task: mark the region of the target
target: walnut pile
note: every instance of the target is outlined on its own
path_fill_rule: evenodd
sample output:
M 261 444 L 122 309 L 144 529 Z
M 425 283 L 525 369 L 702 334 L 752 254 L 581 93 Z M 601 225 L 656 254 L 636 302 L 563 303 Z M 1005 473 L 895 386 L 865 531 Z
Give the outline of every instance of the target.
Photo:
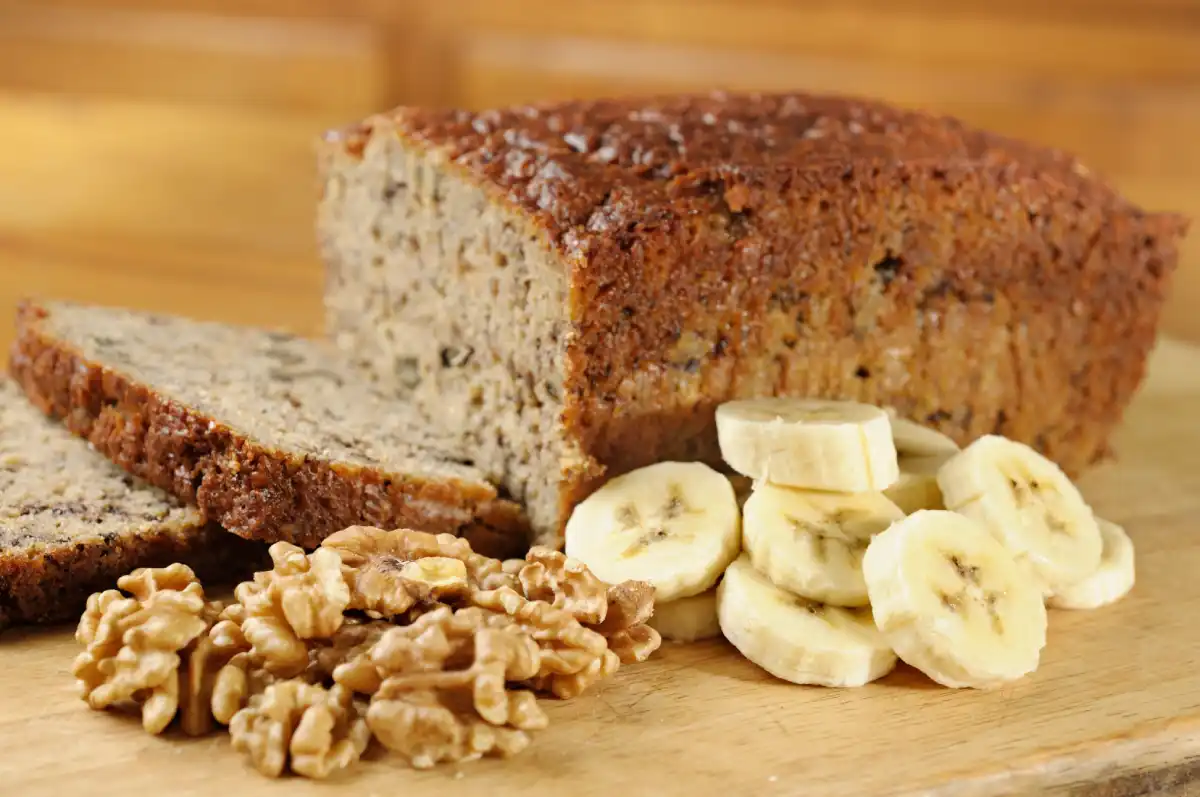
M 568 699 L 581 695 L 625 664 L 646 660 L 662 642 L 646 623 L 655 606 L 653 588 L 643 582 L 604 583 L 580 563 L 548 548 L 533 547 L 524 559 L 502 561 L 476 554 L 465 540 L 451 535 L 355 526 L 332 535 L 311 553 L 285 542 L 270 546 L 272 568 L 237 586 L 230 605 L 207 599 L 193 572 L 183 565 L 137 570 L 119 580 L 116 589 L 91 595 L 75 636 L 84 649 L 72 667 L 84 699 L 92 709 L 134 707 L 149 733 L 162 733 L 176 718 L 183 733 L 196 736 L 226 725 L 233 745 L 261 773 L 274 778 L 288 772 L 315 779 L 328 778 L 358 762 L 373 739 L 417 768 L 520 753 L 549 722 L 536 695 Z

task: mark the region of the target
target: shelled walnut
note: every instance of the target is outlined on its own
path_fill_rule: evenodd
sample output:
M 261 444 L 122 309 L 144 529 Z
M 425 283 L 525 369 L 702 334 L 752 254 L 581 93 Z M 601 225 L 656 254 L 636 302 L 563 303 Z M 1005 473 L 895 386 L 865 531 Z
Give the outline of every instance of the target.
M 548 692 L 561 699 L 578 697 L 599 681 L 614 674 L 621 661 L 608 647 L 608 642 L 602 635 L 581 625 L 569 611 L 555 608 L 548 602 L 529 600 L 508 587 L 496 590 L 477 592 L 471 598 L 478 608 L 506 615 L 519 624 L 540 646 L 540 663 L 538 672 L 530 681 L 536 690 Z
M 489 588 L 513 583 L 513 577 L 503 571 L 501 562 L 474 553 L 466 541 L 448 534 L 437 535 L 413 531 L 390 532 L 371 527 L 355 526 L 333 534 L 322 542 L 322 550 L 334 551 L 340 558 L 346 581 L 351 585 L 351 597 L 348 608 L 363 611 L 372 618 L 388 618 L 401 616 L 416 604 L 457 598 L 466 594 L 470 586 Z
M 485 612 L 466 610 L 453 613 L 443 608 L 424 616 L 416 633 L 405 633 L 409 629 L 393 628 L 377 642 L 372 660 L 383 677 L 372 698 L 366 718 L 374 734 L 386 748 L 406 756 L 415 768 L 427 768 L 441 761 L 467 761 L 492 753 L 511 756 L 529 744 L 528 732 L 546 727 L 548 720 L 530 691 L 510 690 L 509 683 L 531 680 L 540 668 L 540 649 L 527 632 L 515 624 L 495 627 Z M 428 644 L 413 644 L 423 638 Z
M 335 553 L 320 549 L 308 555 L 294 545 L 280 542 L 268 549 L 275 567 L 270 571 L 257 573 L 252 581 L 242 583 L 234 590 L 239 608 L 227 610 L 222 618 L 237 623 L 250 648 L 272 674 L 283 677 L 299 676 L 309 665 L 308 640 L 326 638 L 335 633 L 342 623 L 351 597 L 350 589 L 343 576 L 340 559 Z
M 206 602 L 201 586 L 190 569 L 177 564 L 167 568 L 139 569 L 117 581 L 119 589 L 90 595 L 75 637 L 86 649 L 75 659 L 72 670 L 80 685 L 81 695 L 92 709 L 103 709 L 127 703 L 139 704 L 145 731 L 160 734 L 180 712 L 184 732 L 196 735 L 206 732 L 211 723 L 205 697 L 215 676 L 215 665 L 206 635 L 221 606 Z
M 650 619 L 654 609 L 654 587 L 645 582 L 635 581 L 626 581 L 607 587 L 605 595 L 607 606 L 603 620 L 592 627 L 606 636 L 614 633 L 645 624 Z
M 523 595 L 530 600 L 542 601 L 571 614 L 581 623 L 609 638 L 610 646 L 624 663 L 642 662 L 661 645 L 661 639 L 655 631 L 644 625 L 654 611 L 654 588 L 646 582 L 630 581 L 609 585 L 594 576 L 586 566 L 558 551 L 536 546 L 528 552 L 526 565 L 519 570 L 518 575 Z
M 534 546 L 528 553 L 525 566 L 520 569 L 518 575 L 523 596 L 531 600 L 544 601 L 571 614 L 581 623 L 594 624 L 602 622 L 605 618 L 608 604 L 607 593 L 608 585 L 592 574 L 584 564 L 543 546 Z
M 289 764 L 292 771 L 311 778 L 325 778 L 353 764 L 362 756 L 370 741 L 370 730 L 350 692 L 337 685 L 329 689 L 294 679 L 272 684 L 250 699 L 249 704 L 234 715 L 229 728 L 234 749 L 247 755 L 262 774 L 279 777 Z
M 502 561 L 475 554 L 465 539 L 413 531 L 352 527 L 333 535 L 312 553 L 283 542 L 270 547 L 272 568 L 237 586 L 230 605 L 208 600 L 191 570 L 182 565 L 134 571 L 118 581 L 118 588 L 90 596 L 75 637 L 84 648 L 73 669 L 88 705 L 98 709 L 129 703 L 139 706 L 146 731 L 160 734 L 176 716 L 184 734 L 199 735 L 218 725 L 227 726 L 236 749 L 247 755 L 259 771 L 273 777 L 289 772 L 323 779 L 355 764 L 374 737 L 417 767 L 521 752 L 548 722 L 535 693 L 571 699 L 616 671 L 622 662 L 641 661 L 659 646 L 659 636 L 644 624 L 653 608 L 653 589 L 636 581 L 608 586 L 582 565 L 546 548 L 533 548 L 525 559 Z

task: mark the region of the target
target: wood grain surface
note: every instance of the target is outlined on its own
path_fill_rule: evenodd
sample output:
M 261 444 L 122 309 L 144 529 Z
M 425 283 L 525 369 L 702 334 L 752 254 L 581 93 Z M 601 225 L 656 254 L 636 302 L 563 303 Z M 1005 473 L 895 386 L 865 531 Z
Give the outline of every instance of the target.
M 416 772 L 380 753 L 330 784 L 267 780 L 250 770 L 221 735 L 198 740 L 146 736 L 130 717 L 89 711 L 76 696 L 68 668 L 77 649 L 67 629 L 11 632 L 0 638 L 0 794 L 27 797 L 46 795 L 308 795 L 327 794 L 488 797 L 505 794 L 595 797 L 658 795 L 934 795 L 952 797 L 1010 794 L 1180 797 L 1200 793 L 1200 452 L 1200 349 L 1164 342 L 1154 354 L 1150 380 L 1131 409 L 1116 444 L 1119 460 L 1088 474 L 1081 485 L 1099 513 L 1125 525 L 1137 545 L 1138 585 L 1124 601 L 1094 612 L 1052 612 L 1049 642 L 1039 671 L 1020 683 L 991 692 L 943 690 L 904 666 L 880 682 L 855 691 L 798 687 L 771 679 L 722 642 L 666 647 L 648 663 L 623 669 L 606 687 L 569 703 L 548 702 L 551 724 L 519 758 Z

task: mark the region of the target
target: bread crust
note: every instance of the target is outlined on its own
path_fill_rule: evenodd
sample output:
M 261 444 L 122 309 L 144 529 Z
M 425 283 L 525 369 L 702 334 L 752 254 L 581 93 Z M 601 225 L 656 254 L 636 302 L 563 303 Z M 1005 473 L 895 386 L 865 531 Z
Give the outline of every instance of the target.
M 88 596 L 95 592 L 116 588 L 117 579 L 140 567 L 164 567 L 177 562 L 190 566 L 205 584 L 230 584 L 270 566 L 263 546 L 229 534 L 214 524 L 197 523 L 196 525 L 168 526 L 132 534 L 108 534 L 70 543 L 10 551 L 0 551 L 0 631 L 10 625 L 59 623 L 78 619 Z
M 381 137 L 492 196 L 569 275 L 561 435 L 584 456 L 561 471 L 561 517 L 606 478 L 664 458 L 719 460 L 713 423 L 716 404 L 753 395 L 814 395 L 884 403 L 963 442 L 993 431 L 1033 445 L 1075 475 L 1109 453 L 1108 438 L 1140 383 L 1188 221 L 1177 214 L 1144 212 L 1071 154 L 977 130 L 957 120 L 853 98 L 797 94 L 713 94 L 557 103 L 483 111 L 401 108 L 328 136 L 319 159 L 329 202 L 336 202 L 341 175 Z M 332 229 L 324 236 L 326 252 L 340 254 Z
M 204 517 L 240 537 L 271 542 L 282 540 L 313 549 L 329 534 L 355 524 L 453 533 L 466 537 L 482 552 L 507 555 L 527 545 L 523 516 L 519 507 L 485 486 L 450 480 L 429 480 L 317 459 L 264 446 L 101 363 L 89 361 L 74 345 L 55 336 L 44 322 L 51 313 L 42 305 L 27 299 L 17 309 L 17 334 L 8 365 L 11 374 L 37 408 L 57 419 L 122 468 L 199 509 Z

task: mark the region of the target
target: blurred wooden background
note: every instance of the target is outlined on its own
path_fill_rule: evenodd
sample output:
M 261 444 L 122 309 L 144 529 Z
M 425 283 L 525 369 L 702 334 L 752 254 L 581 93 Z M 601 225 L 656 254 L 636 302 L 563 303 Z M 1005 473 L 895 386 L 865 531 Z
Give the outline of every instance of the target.
M 316 331 L 322 274 L 313 247 L 313 140 L 321 130 L 400 103 L 434 102 L 478 107 L 541 98 L 682 89 L 815 89 L 868 94 L 957 114 L 973 122 L 1077 150 L 1143 204 L 1200 215 L 1200 0 L 599 0 L 0 0 L 0 313 L 7 317 L 18 294 L 40 293 Z M 1186 309 L 1200 299 L 1200 221 L 1188 246 L 1168 321 L 1169 330 L 1200 341 L 1200 314 Z M 9 322 L 0 320 L 0 346 L 10 339 Z

